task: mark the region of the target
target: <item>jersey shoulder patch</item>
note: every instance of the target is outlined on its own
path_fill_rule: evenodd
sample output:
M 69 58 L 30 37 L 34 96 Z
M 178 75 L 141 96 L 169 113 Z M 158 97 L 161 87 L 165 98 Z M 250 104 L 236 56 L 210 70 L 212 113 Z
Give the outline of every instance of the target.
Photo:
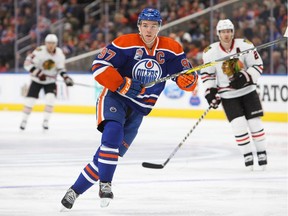
M 211 46 L 206 47 L 203 51 L 204 53 L 208 52 L 211 48 Z
M 35 50 L 37 51 L 41 51 L 43 49 L 41 47 L 37 47 Z
M 243 42 L 250 44 L 252 44 L 252 42 L 247 39 L 244 39 Z

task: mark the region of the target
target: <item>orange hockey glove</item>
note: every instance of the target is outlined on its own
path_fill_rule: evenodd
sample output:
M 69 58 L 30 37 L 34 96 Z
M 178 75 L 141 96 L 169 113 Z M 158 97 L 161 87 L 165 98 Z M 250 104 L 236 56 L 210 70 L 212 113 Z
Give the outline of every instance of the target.
M 186 91 L 193 91 L 197 85 L 198 78 L 198 74 L 196 73 L 192 73 L 188 74 L 185 74 L 181 75 L 176 78 L 176 82 L 179 88 Z
M 142 83 L 139 80 L 131 78 L 125 77 L 124 78 L 123 83 L 119 86 L 117 90 L 118 92 L 131 98 L 135 98 L 139 95 L 144 93 L 146 88 L 142 87 Z

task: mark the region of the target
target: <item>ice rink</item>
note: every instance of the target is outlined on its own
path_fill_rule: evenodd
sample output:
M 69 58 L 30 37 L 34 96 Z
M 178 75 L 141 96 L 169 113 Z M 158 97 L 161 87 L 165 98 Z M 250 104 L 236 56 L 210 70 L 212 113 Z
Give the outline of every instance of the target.
M 108 208 L 99 207 L 98 184 L 78 198 L 72 210 L 64 212 L 60 212 L 61 207 L 60 202 L 66 191 L 74 182 L 85 165 L 91 161 L 100 141 L 101 135 L 96 129 L 95 115 L 78 115 L 54 113 L 51 118 L 49 131 L 44 133 L 41 127 L 43 114 L 35 112 L 31 114 L 26 131 L 20 131 L 19 126 L 22 116 L 21 112 L 5 112 L 1 111 L 0 120 L 0 216 L 98 216 L 175 216 L 179 215 L 188 216 L 288 216 L 288 154 L 287 150 L 288 142 L 288 130 L 287 123 L 278 123 L 264 122 L 267 138 L 268 164 L 267 171 L 261 171 L 256 162 L 253 173 L 244 167 L 244 160 L 234 141 L 229 122 L 204 119 L 190 136 L 164 169 L 148 169 L 141 166 L 142 162 L 163 163 L 194 125 L 197 119 L 158 118 L 146 117 L 140 129 L 138 136 L 130 149 L 125 156 L 119 160 L 119 164 L 114 177 L 113 190 L 115 197 Z

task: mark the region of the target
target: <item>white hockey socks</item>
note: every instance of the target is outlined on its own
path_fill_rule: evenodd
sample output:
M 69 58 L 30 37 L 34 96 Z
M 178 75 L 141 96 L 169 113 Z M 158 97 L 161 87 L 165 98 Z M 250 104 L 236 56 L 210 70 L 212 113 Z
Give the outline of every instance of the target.
M 250 136 L 249 135 L 247 122 L 244 116 L 243 117 L 239 117 L 235 119 L 232 120 L 231 123 L 233 131 L 236 141 L 237 145 L 239 146 L 241 151 L 243 155 L 245 155 L 252 152 L 250 140 Z
M 36 98 L 31 97 L 27 97 L 24 105 L 23 114 L 23 121 L 27 121 L 30 114 L 31 114 L 32 110 L 33 107 L 36 101 Z
M 255 118 L 248 120 L 249 129 L 250 129 L 253 141 L 255 145 L 257 152 L 262 152 L 266 150 L 265 133 L 260 117 L 256 117 L 258 118 Z
M 46 103 L 44 111 L 44 122 L 45 120 L 47 121 L 49 120 L 52 112 L 53 112 L 53 108 L 55 100 L 55 94 L 51 93 L 47 93 L 45 97 L 45 101 Z

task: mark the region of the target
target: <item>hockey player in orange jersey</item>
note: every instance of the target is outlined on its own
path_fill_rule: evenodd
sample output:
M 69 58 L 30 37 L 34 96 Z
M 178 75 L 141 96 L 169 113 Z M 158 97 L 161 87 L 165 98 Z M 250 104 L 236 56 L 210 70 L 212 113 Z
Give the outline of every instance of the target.
M 140 13 L 138 20 L 138 24 L 139 34 L 129 34 L 118 37 L 98 54 L 92 64 L 93 78 L 105 87 L 97 102 L 97 118 L 98 130 L 102 132 L 102 138 L 101 143 L 93 159 L 83 170 L 74 184 L 70 187 L 61 202 L 66 208 L 71 209 L 77 197 L 82 194 L 99 180 L 100 187 L 99 192 L 102 207 L 106 207 L 114 196 L 111 189 L 111 184 L 118 160 L 119 156 L 123 156 L 135 138 L 142 121 L 143 117 L 149 114 L 163 90 L 165 86 L 165 82 L 144 88 L 145 84 L 160 78 L 191 68 L 191 65 L 187 59 L 182 47 L 179 43 L 170 38 L 158 36 L 159 31 L 161 27 L 162 19 L 159 11 L 155 9 L 147 8 Z M 196 86 L 198 77 L 197 73 L 179 75 L 174 81 L 175 81 L 180 88 L 186 91 L 193 91 Z

